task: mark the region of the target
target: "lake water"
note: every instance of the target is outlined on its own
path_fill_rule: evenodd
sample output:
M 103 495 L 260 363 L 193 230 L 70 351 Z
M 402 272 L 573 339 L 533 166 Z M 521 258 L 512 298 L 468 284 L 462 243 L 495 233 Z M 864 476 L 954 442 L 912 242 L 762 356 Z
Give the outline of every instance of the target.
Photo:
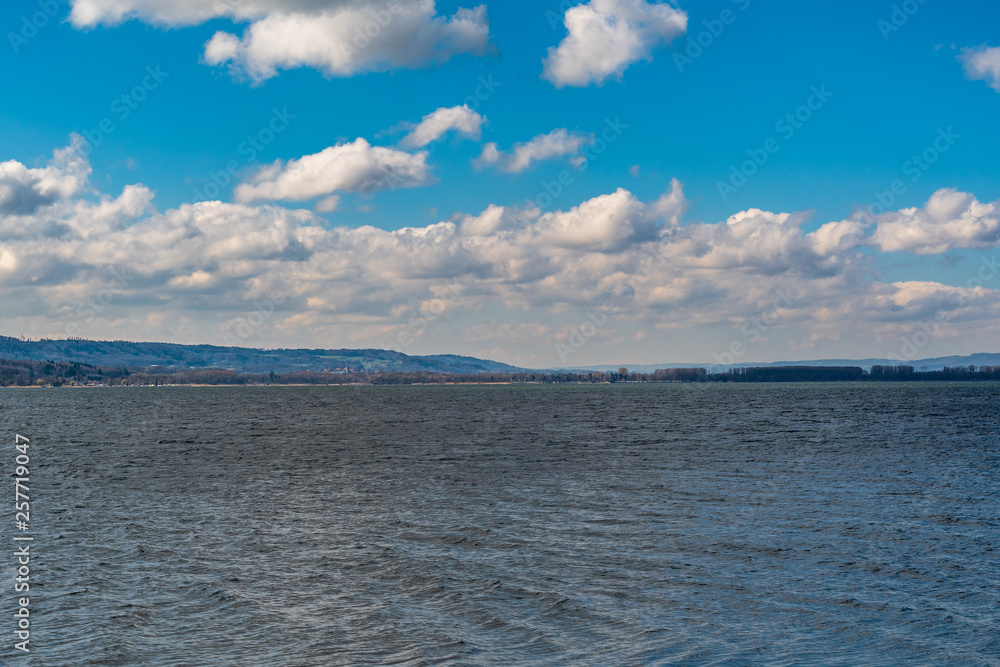
M 838 665 L 1000 665 L 1000 388 L 995 385 L 867 384 L 828 385 L 704 385 L 34 389 L 0 390 L 4 474 L 12 488 L 15 431 L 31 438 L 32 565 L 30 657 L 13 659 L 13 488 L 3 524 L 3 664 L 54 665 Z

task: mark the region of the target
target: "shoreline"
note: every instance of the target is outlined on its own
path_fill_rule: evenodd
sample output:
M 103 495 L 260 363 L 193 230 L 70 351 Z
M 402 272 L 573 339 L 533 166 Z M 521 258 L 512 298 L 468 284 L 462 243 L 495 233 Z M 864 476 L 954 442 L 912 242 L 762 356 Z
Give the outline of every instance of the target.
M 57 389 L 149 389 L 172 388 L 222 388 L 245 389 L 255 388 L 350 387 L 390 388 L 395 387 L 450 387 L 473 386 L 660 386 L 692 385 L 702 387 L 713 386 L 756 385 L 796 385 L 807 386 L 830 385 L 875 386 L 897 385 L 918 386 L 940 385 L 993 386 L 1000 385 L 1000 380 L 971 380 L 967 379 L 941 380 L 930 380 L 851 381 L 847 380 L 811 381 L 674 382 L 599 382 L 577 381 L 551 382 L 477 382 L 381 383 L 338 383 L 332 384 L 314 383 L 262 384 L 171 384 L 149 385 L 19 385 L 0 386 L 0 391 L 7 389 L 30 390 Z

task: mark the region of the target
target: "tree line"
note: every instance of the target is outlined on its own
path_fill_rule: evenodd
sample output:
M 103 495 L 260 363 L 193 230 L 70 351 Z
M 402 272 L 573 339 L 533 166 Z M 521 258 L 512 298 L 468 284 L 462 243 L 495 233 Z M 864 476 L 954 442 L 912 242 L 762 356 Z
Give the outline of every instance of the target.
M 546 371 L 524 372 L 483 372 L 472 374 L 424 371 L 376 372 L 347 371 L 339 372 L 306 370 L 280 373 L 248 373 L 225 369 L 172 369 L 165 367 L 125 368 L 104 367 L 76 362 L 0 360 L 0 386 L 65 386 L 84 385 L 145 386 L 180 385 L 380 385 L 516 383 L 653 383 L 810 382 L 1000 381 L 1000 367 L 968 366 L 929 371 L 905 365 L 891 366 L 877 365 L 868 370 L 858 367 L 783 366 L 765 367 L 742 367 L 711 373 L 704 368 L 684 368 L 658 369 L 650 373 L 634 372 L 623 367 L 616 371 L 570 372 Z

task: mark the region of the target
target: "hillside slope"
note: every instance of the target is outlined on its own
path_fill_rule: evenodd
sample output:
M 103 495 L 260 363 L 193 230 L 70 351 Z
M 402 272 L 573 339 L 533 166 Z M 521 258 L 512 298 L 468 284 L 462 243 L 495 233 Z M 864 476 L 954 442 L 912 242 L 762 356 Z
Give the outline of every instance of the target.
M 339 371 L 424 371 L 471 374 L 494 371 L 498 372 L 522 370 L 513 366 L 488 360 L 452 355 L 412 356 L 395 351 L 371 349 L 289 349 L 269 350 L 201 345 L 189 345 L 119 341 L 93 341 L 78 339 L 29 341 L 0 335 L 0 359 L 75 362 L 98 366 L 135 367 L 161 366 L 173 369 L 228 369 L 247 372 Z

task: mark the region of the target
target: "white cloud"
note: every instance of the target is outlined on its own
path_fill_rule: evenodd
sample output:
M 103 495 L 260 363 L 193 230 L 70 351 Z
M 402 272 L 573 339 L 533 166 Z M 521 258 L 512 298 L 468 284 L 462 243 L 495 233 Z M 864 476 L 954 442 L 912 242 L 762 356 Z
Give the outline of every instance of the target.
M 193 0 L 72 0 L 70 19 L 73 25 L 79 28 L 92 28 L 100 24 L 115 25 L 134 18 L 167 25 L 197 24 L 215 17 L 224 16 L 227 9 L 235 13 L 243 3 L 234 3 L 231 7 L 224 3 L 212 3 Z
M 959 57 L 960 61 L 963 62 L 966 75 L 970 80 L 982 80 L 987 82 L 990 87 L 1000 93 L 1000 47 L 983 47 L 976 49 L 970 48 L 963 49 Z
M 671 189 L 650 205 L 650 213 L 654 218 L 663 220 L 670 227 L 676 227 L 680 225 L 681 219 L 688 209 L 688 203 L 684 195 L 683 187 L 679 180 L 675 178 L 671 180 Z
M 878 216 L 872 240 L 882 251 L 908 251 L 920 254 L 938 254 L 959 248 L 991 248 L 1000 245 L 1000 202 L 981 203 L 973 195 L 952 189 L 941 189 L 934 193 L 922 208 L 908 208 Z
M 54 203 L 57 199 L 72 196 L 83 188 L 90 173 L 90 167 L 85 157 L 84 151 L 85 141 L 78 135 L 72 135 L 72 145 L 54 152 L 53 158 L 46 167 L 31 169 L 16 161 L 8 161 L 0 163 L 0 215 L 30 215 L 40 208 Z
M 575 164 L 583 158 L 579 154 L 583 146 L 594 144 L 594 135 L 570 131 L 564 128 L 560 128 L 546 134 L 537 136 L 528 141 L 516 144 L 510 153 L 501 152 L 496 144 L 491 142 L 485 146 L 481 156 L 476 160 L 477 165 L 497 165 L 504 171 L 514 173 L 522 172 L 531 167 L 534 162 L 559 158 L 569 155 L 574 156 L 571 160 Z
M 447 108 L 440 108 L 424 117 L 420 123 L 416 125 L 402 141 L 401 145 L 406 148 L 422 148 L 444 136 L 449 131 L 454 130 L 463 136 L 476 140 L 480 139 L 482 126 L 485 120 L 481 115 L 471 109 L 466 105 Z
M 555 247 L 573 249 L 577 248 L 595 251 L 608 251 L 621 250 L 629 245 L 656 239 L 656 221 L 647 212 L 647 207 L 626 190 L 620 187 L 614 193 L 593 198 L 568 211 L 544 213 L 531 228 L 533 241 Z
M 426 152 L 410 153 L 390 148 L 373 146 L 361 137 L 353 142 L 330 147 L 320 152 L 283 163 L 279 161 L 258 171 L 248 182 L 237 186 L 234 195 L 241 202 L 264 200 L 285 200 L 302 201 L 338 192 L 368 192 L 392 188 L 414 187 L 428 183 L 431 179 Z M 323 208 L 336 203 L 332 200 L 324 201 Z
M 494 142 L 490 142 L 484 146 L 482 153 L 476 162 L 478 166 L 489 164 L 494 164 L 498 163 L 503 159 L 503 155 L 499 149 L 498 145 Z
M 474 9 L 460 9 L 449 18 L 436 16 L 433 0 L 422 0 L 415 3 L 376 3 L 377 11 L 370 6 L 333 8 L 316 13 L 275 13 L 258 20 L 245 30 L 241 38 L 226 32 L 217 32 L 205 46 L 205 61 L 212 65 L 230 63 L 234 71 L 258 82 L 275 76 L 281 68 L 312 67 L 332 76 L 348 76 L 365 72 L 379 72 L 399 68 L 415 68 L 446 61 L 458 54 L 484 55 L 489 45 L 489 27 L 484 5 Z M 383 23 L 374 16 L 389 17 Z
M 824 224 L 810 235 L 813 243 L 813 250 L 820 256 L 824 257 L 834 255 L 847 250 L 852 250 L 860 245 L 867 226 L 857 220 L 845 220 L 843 221 L 835 221 Z
M 318 212 L 333 212 L 340 206 L 340 195 L 332 195 L 321 200 L 316 204 L 315 209 Z
M 640 60 L 651 60 L 654 47 L 668 42 L 687 31 L 687 13 L 668 4 L 648 2 L 644 0 L 592 0 L 588 4 L 572 7 L 566 11 L 564 21 L 569 34 L 557 47 L 550 48 L 544 62 L 543 77 L 558 87 L 571 86 L 583 87 L 595 83 L 601 86 L 609 77 L 620 77 L 629 65 Z
M 446 61 L 459 54 L 484 55 L 490 49 L 489 28 L 485 5 L 459 9 L 451 16 L 438 16 L 434 0 L 241 0 L 218 1 L 193 0 L 74 0 L 70 20 L 77 28 L 89 28 L 100 24 L 115 25 L 132 18 L 164 26 L 196 25 L 221 16 L 250 24 L 240 36 L 220 31 L 205 45 L 204 60 L 213 65 L 229 63 L 235 73 L 259 82 L 276 75 L 279 69 L 313 67 L 331 76 L 349 76 L 364 72 L 378 72 L 398 68 L 415 68 Z

